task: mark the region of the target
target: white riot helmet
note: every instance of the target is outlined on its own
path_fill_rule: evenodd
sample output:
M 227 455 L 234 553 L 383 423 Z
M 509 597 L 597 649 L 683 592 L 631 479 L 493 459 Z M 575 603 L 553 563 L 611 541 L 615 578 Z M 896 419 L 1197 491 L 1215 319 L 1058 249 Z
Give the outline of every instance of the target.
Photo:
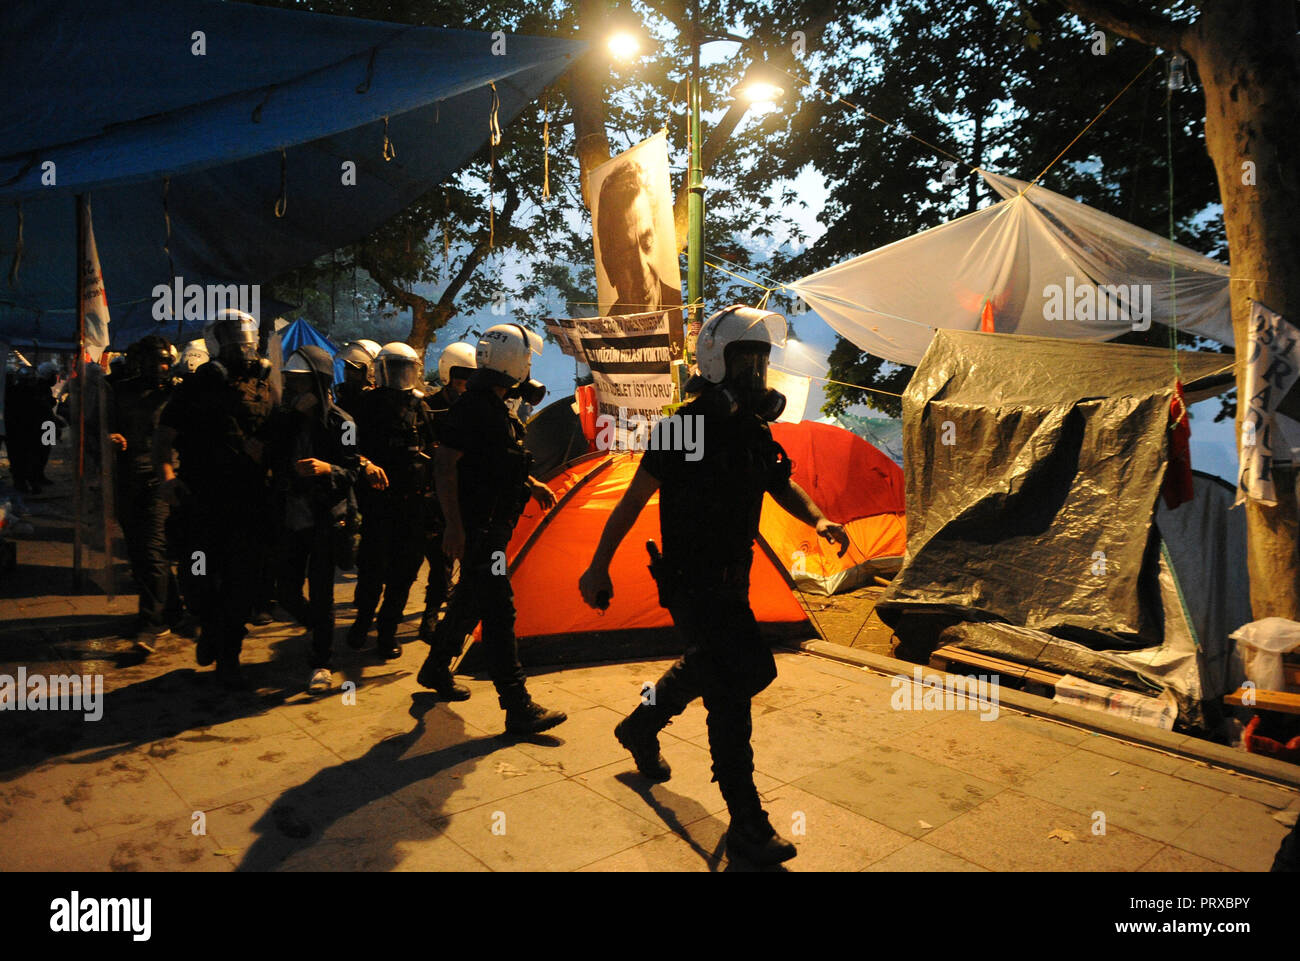
M 374 362 L 377 386 L 401 390 L 413 390 L 422 382 L 423 364 L 417 352 L 405 342 L 392 342 L 383 346 Z
M 453 377 L 459 376 L 466 377 L 476 366 L 476 347 L 462 341 L 450 345 L 442 351 L 438 364 L 438 373 L 440 381 L 445 385 L 449 384 Z M 463 372 L 458 375 L 456 372 L 458 368 L 464 368 Z
M 781 314 L 736 304 L 719 311 L 706 320 L 699 334 L 696 347 L 696 363 L 698 375 L 714 385 L 721 384 L 726 377 L 727 369 L 726 348 L 732 344 L 747 342 L 783 347 L 786 341 L 787 321 Z
M 358 368 L 368 368 L 374 361 L 380 352 L 380 346 L 373 341 L 367 340 L 350 341 L 338 352 L 337 357 L 345 363 Z
M 180 376 L 185 377 L 195 372 L 199 367 L 208 362 L 210 358 L 204 339 L 196 339 L 189 342 L 180 353 L 176 366 Z
M 234 308 L 228 308 L 219 312 L 204 328 L 204 339 L 209 357 L 226 361 L 237 352 L 246 362 L 250 362 L 256 357 L 259 327 L 258 321 L 250 314 Z
M 544 343 L 539 336 L 517 324 L 499 324 L 491 327 L 484 333 L 477 346 L 476 353 L 476 368 L 490 374 L 490 379 L 496 386 L 515 387 L 528 379 L 531 369 L 531 357 L 534 353 L 541 355 Z

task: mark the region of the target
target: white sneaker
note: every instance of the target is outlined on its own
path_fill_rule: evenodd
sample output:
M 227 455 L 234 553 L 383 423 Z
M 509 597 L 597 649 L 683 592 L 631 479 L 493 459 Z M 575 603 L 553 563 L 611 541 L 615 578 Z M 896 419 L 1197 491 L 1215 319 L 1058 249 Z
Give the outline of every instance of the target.
M 318 668 L 313 671 L 308 687 L 309 693 L 324 693 L 330 689 L 332 682 L 332 674 L 330 670 L 326 668 Z

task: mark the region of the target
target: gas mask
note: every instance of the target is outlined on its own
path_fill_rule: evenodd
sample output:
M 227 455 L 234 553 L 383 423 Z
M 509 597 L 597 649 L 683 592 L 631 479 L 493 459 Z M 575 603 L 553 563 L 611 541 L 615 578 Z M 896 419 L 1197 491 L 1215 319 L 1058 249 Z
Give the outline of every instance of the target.
M 732 415 L 743 411 L 751 413 L 768 422 L 777 420 L 783 414 L 787 399 L 778 391 L 768 388 L 766 382 L 769 351 L 769 345 L 756 343 L 741 343 L 728 348 L 727 355 L 727 373 L 720 389 L 730 406 Z
M 286 372 L 282 375 L 284 388 L 282 404 L 285 408 L 304 414 L 308 414 L 315 410 L 319 403 L 314 376 L 310 373 Z
M 506 392 L 506 399 L 521 398 L 526 405 L 535 406 L 545 397 L 546 387 L 534 379 L 527 379 Z

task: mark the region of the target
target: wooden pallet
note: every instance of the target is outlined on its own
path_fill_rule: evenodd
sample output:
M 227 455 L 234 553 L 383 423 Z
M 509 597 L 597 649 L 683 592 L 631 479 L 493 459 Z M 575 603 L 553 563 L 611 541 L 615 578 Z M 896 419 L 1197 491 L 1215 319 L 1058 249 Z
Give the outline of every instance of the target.
M 1027 684 L 1039 685 L 1053 690 L 1062 676 L 1033 666 L 1021 664 L 1000 658 L 951 646 L 945 646 L 935 650 L 930 657 L 930 667 L 950 673 L 960 674 L 971 668 L 976 668 L 985 673 L 998 674 L 1002 679 L 1001 683 L 1014 682 L 1016 686 Z
M 1243 704 L 1243 698 L 1248 689 L 1243 687 L 1223 697 L 1226 705 L 1243 706 L 1257 711 L 1264 710 L 1295 714 L 1300 714 L 1300 693 L 1256 689 L 1252 691 L 1253 704 Z

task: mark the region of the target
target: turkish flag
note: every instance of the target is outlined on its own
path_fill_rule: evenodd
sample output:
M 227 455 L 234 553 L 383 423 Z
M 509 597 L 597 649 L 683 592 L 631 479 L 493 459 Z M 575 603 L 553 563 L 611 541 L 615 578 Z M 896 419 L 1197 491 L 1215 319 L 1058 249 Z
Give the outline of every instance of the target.
M 1190 431 L 1189 416 L 1181 382 L 1176 380 L 1174 395 L 1171 400 L 1170 413 L 1171 424 L 1169 446 L 1169 462 L 1161 490 L 1166 506 L 1171 510 L 1194 498 L 1194 489 L 1190 450 Z
M 585 385 L 575 388 L 575 397 L 578 408 L 578 414 L 583 432 L 588 441 L 588 451 L 595 451 L 595 442 L 597 434 L 597 423 L 595 389 L 594 385 Z
M 995 333 L 993 312 L 990 300 L 986 298 L 982 309 L 980 321 L 980 331 L 983 333 Z

